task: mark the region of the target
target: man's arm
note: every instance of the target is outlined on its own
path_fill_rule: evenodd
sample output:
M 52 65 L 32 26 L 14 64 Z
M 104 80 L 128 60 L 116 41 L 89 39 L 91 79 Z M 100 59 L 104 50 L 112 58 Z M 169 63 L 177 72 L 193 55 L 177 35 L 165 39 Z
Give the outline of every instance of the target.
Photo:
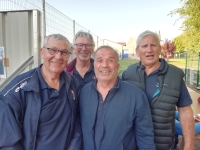
M 179 114 L 180 118 L 179 118 L 181 125 L 184 138 L 185 143 L 184 148 L 184 150 L 193 150 L 194 148 L 194 121 L 193 112 L 191 106 L 187 106 L 185 107 L 178 107 Z
M 74 130 L 70 144 L 68 148 L 68 150 L 81 150 L 82 142 L 82 133 L 80 121 L 80 117 L 79 104 L 80 85 L 78 81 L 73 78 L 77 89 L 76 89 L 77 105 L 76 117 L 75 120 L 76 118 L 75 123 Z
M 17 105 L 14 105 L 17 103 L 11 103 L 8 101 L 7 101 L 6 97 L 0 95 L 0 149 L 3 150 L 23 150 L 20 140 L 22 137 L 21 128 L 20 130 L 21 123 L 19 119 L 19 109 L 17 109 Z
M 200 115 L 198 114 L 194 115 L 194 117 L 195 121 L 200 122 Z
M 81 150 L 82 142 L 82 132 L 80 122 L 80 118 L 78 114 L 76 118 L 76 119 L 74 132 L 69 146 L 68 149 L 69 150 Z

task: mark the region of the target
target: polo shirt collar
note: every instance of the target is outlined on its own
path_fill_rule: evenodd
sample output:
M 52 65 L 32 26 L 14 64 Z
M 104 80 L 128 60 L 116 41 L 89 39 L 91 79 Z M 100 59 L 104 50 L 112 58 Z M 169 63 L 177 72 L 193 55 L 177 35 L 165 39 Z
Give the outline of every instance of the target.
M 51 88 L 51 86 L 50 88 L 44 79 L 41 73 L 40 69 L 42 66 L 41 64 L 40 67 L 39 66 L 36 70 L 37 73 L 40 86 L 40 89 Z M 60 81 L 59 90 L 65 82 L 63 74 L 63 71 L 60 75 Z
M 149 75 L 157 73 L 163 71 L 165 66 L 165 63 L 163 59 L 159 59 L 160 64 L 159 68 L 148 75 L 149 77 Z M 141 62 L 140 63 L 141 65 Z M 145 72 L 145 74 L 146 74 L 146 73 Z
M 90 66 L 90 67 L 86 73 L 89 72 L 94 72 L 94 66 L 92 62 Z M 74 72 L 75 74 L 79 74 L 77 70 L 76 71 L 76 67 L 74 67 Z
M 116 82 L 114 85 L 111 89 L 114 89 L 119 88 L 120 80 L 120 78 L 118 76 Z M 92 85 L 93 88 L 97 90 L 96 85 L 97 87 L 97 79 L 95 79 Z
M 160 71 L 163 71 L 164 69 L 164 65 L 165 63 L 163 59 L 159 59 L 159 60 L 161 63 L 158 69 L 156 70 Z
M 36 70 L 37 73 L 40 86 L 41 90 L 42 89 L 48 88 L 48 86 L 43 77 L 40 70 L 42 66 L 41 64 L 40 67 L 39 66 Z

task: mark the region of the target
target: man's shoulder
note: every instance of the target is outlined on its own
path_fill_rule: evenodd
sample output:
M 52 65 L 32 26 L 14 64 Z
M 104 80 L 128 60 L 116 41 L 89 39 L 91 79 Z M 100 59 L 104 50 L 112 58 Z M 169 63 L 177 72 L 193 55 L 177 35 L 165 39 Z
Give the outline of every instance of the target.
M 63 71 L 64 77 L 66 82 L 67 81 L 69 83 L 70 83 L 71 88 L 74 88 L 72 89 L 77 91 L 77 94 L 79 94 L 80 90 L 80 82 L 79 84 L 78 80 L 75 79 L 73 75 L 68 72 Z
M 170 76 L 173 75 L 174 77 L 175 78 L 181 77 L 180 78 L 182 79 L 184 77 L 184 73 L 182 69 L 177 67 L 178 66 L 171 65 L 173 64 L 168 64 L 169 68 L 168 66 L 168 71 L 167 72 Z
M 169 65 L 169 68 L 174 69 L 172 70 L 183 72 L 183 70 L 182 69 L 177 67 L 177 66 L 171 64 L 167 64 Z
M 92 89 L 92 85 L 93 85 L 95 81 L 91 81 L 93 82 L 90 82 L 83 86 L 80 91 L 81 91 L 81 95 L 85 94 L 88 95 L 88 94 Z
M 135 63 L 128 66 L 127 69 L 128 70 L 136 69 L 139 65 L 139 61 L 138 63 Z
M 94 63 L 94 59 L 92 58 L 90 58 L 90 62 L 93 64 Z
M 127 69 L 123 72 L 126 74 L 131 74 L 132 75 L 134 71 L 135 73 L 140 65 L 139 63 L 134 63 L 136 64 L 132 64 L 127 67 Z
M 125 90 L 128 91 L 135 91 L 133 92 L 131 92 L 129 93 L 133 93 L 136 92 L 134 93 L 139 93 L 137 92 L 141 93 L 139 92 L 143 93 L 143 92 L 140 88 L 135 85 L 130 83 L 131 82 L 121 80 L 121 87 L 120 88 Z
M 92 87 L 92 83 L 93 85 L 95 81 L 92 81 L 88 83 L 84 86 L 83 87 L 82 89 L 85 90 L 87 90 L 91 88 Z
M 65 71 L 71 73 L 75 67 L 76 63 L 76 58 L 74 58 L 71 62 L 66 65 Z
M 179 74 L 183 73 L 183 70 L 172 64 L 169 64 L 165 59 L 161 58 L 160 59 L 161 62 L 164 66 L 163 72 L 171 72 L 169 73 L 173 72 L 173 74 L 176 73 L 181 73 Z
M 2 95 L 6 95 L 8 93 L 13 91 L 17 92 L 26 85 L 31 78 L 36 69 L 33 69 L 29 71 L 19 75 L 12 80 L 1 92 Z
M 123 73 L 122 76 L 122 80 L 127 81 L 128 81 L 131 80 L 129 81 L 133 80 L 133 78 L 139 77 L 135 74 L 137 74 L 138 67 L 141 65 L 138 63 L 134 63 L 136 64 L 132 64 L 129 66 L 127 68 Z
M 64 74 L 64 77 L 66 81 L 71 83 L 74 84 L 78 84 L 78 82 L 74 77 L 73 75 L 68 72 L 63 71 L 62 73 Z
M 134 101 L 138 104 L 144 103 L 142 102 L 144 101 L 148 101 L 146 97 L 146 95 L 143 90 L 138 87 L 128 82 L 124 81 L 122 81 L 120 86 L 120 90 L 118 92 L 123 95 L 124 95 L 124 99 L 131 101 L 134 99 Z

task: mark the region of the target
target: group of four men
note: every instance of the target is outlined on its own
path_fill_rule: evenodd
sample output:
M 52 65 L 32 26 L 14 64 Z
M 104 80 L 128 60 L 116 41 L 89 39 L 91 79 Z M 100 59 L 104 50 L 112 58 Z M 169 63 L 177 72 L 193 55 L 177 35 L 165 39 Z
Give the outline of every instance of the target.
M 71 45 L 67 38 L 59 34 L 53 34 L 46 37 L 40 51 L 43 62 L 40 66 L 18 76 L 1 92 L 0 99 L 0 149 L 5 150 L 56 150 L 137 150 L 168 150 L 173 149 L 174 143 L 174 133 L 175 111 L 177 106 L 179 111 L 181 124 L 185 141 L 184 150 L 192 150 L 194 147 L 193 143 L 194 131 L 194 122 L 192 110 L 190 106 L 192 102 L 183 79 L 183 72 L 175 66 L 170 65 L 163 59 L 159 58 L 161 50 L 160 42 L 158 36 L 154 32 L 146 31 L 139 35 L 136 44 L 136 53 L 140 58 L 140 62 L 129 66 L 120 79 L 118 76 L 119 62 L 119 58 L 117 53 L 112 47 L 104 45 L 97 48 L 94 55 L 94 59 L 90 58 L 94 51 L 95 43 L 91 34 L 80 30 L 74 37 L 73 48 L 76 58 L 67 65 L 71 50 Z

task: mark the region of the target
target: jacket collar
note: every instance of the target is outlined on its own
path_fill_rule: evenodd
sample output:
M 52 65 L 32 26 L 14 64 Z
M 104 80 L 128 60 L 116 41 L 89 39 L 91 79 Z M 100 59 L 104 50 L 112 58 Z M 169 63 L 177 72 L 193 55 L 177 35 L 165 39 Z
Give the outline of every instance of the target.
M 76 65 L 77 59 L 76 58 L 74 59 L 69 63 L 67 65 L 65 69 L 65 71 L 66 71 L 73 75 L 73 71 Z M 94 60 L 93 58 L 92 58 L 90 58 L 90 61 L 93 66 Z
M 165 74 L 168 69 L 168 64 L 165 59 L 161 58 L 159 58 L 159 60 L 161 63 L 160 67 L 157 69 L 161 71 L 160 72 L 159 74 Z M 145 66 L 141 64 L 141 60 L 138 64 L 137 62 L 137 68 L 141 69 L 142 70 L 146 69 L 145 68 Z
M 42 64 L 36 68 L 32 75 L 31 79 L 29 80 L 27 85 L 22 88 L 26 91 L 32 91 L 39 92 L 41 88 L 39 83 L 38 70 L 40 73 L 40 68 L 42 65 Z M 67 90 L 68 90 L 71 83 L 72 77 L 70 74 L 63 71 L 63 72 L 60 73 L 63 74 L 64 79 L 66 84 L 65 85 Z
M 113 89 L 119 89 L 121 81 L 122 82 L 123 82 L 118 76 L 117 79 L 114 85 L 110 90 Z M 91 85 L 91 87 L 97 90 L 96 86 L 97 84 L 97 79 L 95 79 Z

